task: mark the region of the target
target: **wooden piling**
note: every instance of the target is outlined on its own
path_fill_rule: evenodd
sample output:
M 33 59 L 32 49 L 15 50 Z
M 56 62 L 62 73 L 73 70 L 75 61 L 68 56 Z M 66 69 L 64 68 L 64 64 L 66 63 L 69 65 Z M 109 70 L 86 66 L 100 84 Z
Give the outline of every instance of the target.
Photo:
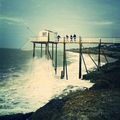
M 65 51 L 65 61 L 66 73 L 66 80 L 68 80 L 68 74 L 67 65 L 67 61 L 66 50 Z
M 109 62 L 105 53 L 104 50 L 101 50 L 102 54 L 103 54 L 105 59 L 108 64 Z
M 49 43 L 47 41 L 46 46 L 46 56 L 48 60 L 49 58 Z
M 45 45 L 45 55 L 47 55 L 47 42 Z
M 104 54 L 105 59 L 108 64 L 109 62 L 106 55 Z
M 33 43 L 33 59 L 35 56 L 35 43 Z
M 45 53 L 46 56 L 48 60 L 50 56 L 50 58 L 51 58 L 49 50 L 49 42 L 47 42 L 46 44 Z
M 79 37 L 79 79 L 81 79 L 82 73 L 82 46 L 81 37 Z
M 48 31 L 48 43 L 50 40 L 50 33 Z
M 49 54 L 50 56 L 49 49 L 49 45 L 50 37 L 50 33 L 48 31 L 48 36 L 47 49 L 47 56 L 49 60 Z
M 96 66 L 98 69 L 98 65 L 97 64 L 90 54 L 89 52 L 88 55 Z M 84 49 L 83 45 L 82 46 Z M 84 61 L 83 60 L 83 62 L 84 62 Z
M 65 68 L 66 62 L 65 64 L 66 60 L 65 62 L 66 57 L 65 59 L 66 55 L 65 57 L 65 51 L 66 47 L 65 49 L 66 45 L 65 42 L 65 38 L 64 36 L 63 48 L 63 79 L 65 75 Z
M 87 66 L 85 62 L 85 60 L 83 55 L 82 53 L 83 64 L 84 62 L 85 69 L 88 75 L 88 72 L 89 74 L 87 67 Z
M 48 40 L 45 45 L 46 45 L 45 48 L 45 54 L 49 60 L 49 45 L 50 37 L 50 33 L 48 31 Z
M 54 44 L 52 42 L 52 64 L 54 67 Z
M 90 54 L 88 54 L 91 59 L 98 69 L 98 65 L 97 64 Z
M 54 58 L 54 44 L 52 42 L 52 61 Z
M 41 58 L 42 56 L 42 42 L 41 44 Z
M 101 53 L 101 38 L 98 46 L 98 67 L 102 66 L 101 65 L 101 57 L 100 59 Z
M 57 74 L 57 44 L 56 42 L 56 46 L 55 59 L 55 74 Z

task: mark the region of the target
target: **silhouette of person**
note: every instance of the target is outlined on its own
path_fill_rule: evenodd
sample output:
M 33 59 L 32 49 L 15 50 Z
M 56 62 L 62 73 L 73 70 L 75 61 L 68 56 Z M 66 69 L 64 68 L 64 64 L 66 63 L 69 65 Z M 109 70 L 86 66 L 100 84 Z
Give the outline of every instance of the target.
M 70 35 L 70 41 L 72 41 L 73 37 L 74 36 Z
M 70 36 L 66 35 L 66 39 L 68 42 L 69 37 Z
M 61 38 L 59 34 L 57 37 L 59 43 L 60 38 Z
M 73 35 L 74 41 L 76 41 L 76 35 L 75 34 Z

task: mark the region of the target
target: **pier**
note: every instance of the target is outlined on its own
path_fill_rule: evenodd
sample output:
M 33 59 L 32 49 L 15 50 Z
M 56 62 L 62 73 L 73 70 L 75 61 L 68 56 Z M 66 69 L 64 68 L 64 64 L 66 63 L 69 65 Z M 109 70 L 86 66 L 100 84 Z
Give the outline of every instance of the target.
M 55 73 L 56 75 L 57 73 L 57 64 L 58 54 L 57 56 L 58 52 L 58 45 L 62 44 L 61 45 L 63 46 L 62 51 L 63 49 L 63 57 L 60 59 L 63 59 L 63 68 L 61 72 L 61 79 L 62 79 L 66 78 L 68 81 L 68 74 L 67 63 L 66 50 L 67 52 L 66 47 L 66 45 L 70 45 L 73 44 L 71 45 L 75 44 L 78 45 L 79 53 L 78 51 L 79 55 L 79 59 L 78 57 L 79 62 L 78 67 L 79 65 L 79 73 L 78 78 L 81 79 L 82 77 L 82 65 L 86 66 L 85 67 L 85 69 L 87 73 L 89 72 L 87 68 L 87 66 L 85 60 L 83 56 L 83 52 L 82 50 L 84 47 L 84 45 L 97 45 L 98 47 L 98 54 L 97 52 L 98 57 L 97 64 L 95 61 L 89 53 L 88 54 L 91 59 L 97 68 L 100 69 L 101 65 L 101 51 L 102 53 L 101 48 L 102 47 L 100 46 L 105 45 L 120 44 L 120 42 L 110 42 L 104 41 L 103 43 L 102 38 L 99 38 L 98 41 L 83 41 L 81 36 L 77 37 L 76 38 L 75 40 L 71 41 L 69 40 L 65 37 L 60 38 L 60 39 L 59 41 L 56 37 L 53 41 L 53 39 L 50 39 L 50 35 L 51 33 L 56 34 L 55 32 L 48 30 L 44 30 L 48 32 L 43 34 L 45 34 L 44 39 L 42 39 L 43 37 L 43 35 L 41 39 L 41 36 L 34 38 L 35 39 L 31 41 L 33 44 L 33 58 L 35 57 L 36 49 L 36 44 L 40 44 L 41 50 L 41 58 L 42 56 L 43 46 L 45 46 L 45 54 L 47 57 L 47 58 L 52 60 L 52 63 L 54 67 Z M 106 62 L 108 62 L 107 57 L 107 56 L 103 54 L 105 58 Z M 50 44 L 52 46 L 51 49 L 51 54 L 50 51 L 50 46 L 49 48 Z M 55 63 L 53 63 L 53 60 L 55 60 Z

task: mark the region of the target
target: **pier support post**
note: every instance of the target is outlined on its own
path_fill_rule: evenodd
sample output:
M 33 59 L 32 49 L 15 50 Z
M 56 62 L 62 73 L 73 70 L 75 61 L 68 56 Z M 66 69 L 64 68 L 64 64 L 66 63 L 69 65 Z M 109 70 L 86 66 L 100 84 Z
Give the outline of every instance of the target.
M 55 74 L 57 74 L 57 44 L 56 42 L 56 46 L 55 59 Z
M 47 41 L 45 49 L 45 54 L 48 60 L 49 58 L 49 43 Z
M 50 33 L 48 31 L 48 41 L 46 43 L 45 56 L 46 54 L 47 58 L 48 60 L 50 55 L 49 49 L 49 45 L 50 37 Z
M 67 67 L 67 63 L 66 58 L 67 60 L 66 55 L 66 47 L 65 38 L 64 36 L 63 43 L 63 71 L 61 73 L 61 78 L 62 80 L 65 76 L 66 73 L 66 78 L 68 81 L 68 76 Z
M 41 44 L 41 58 L 42 56 L 42 42 Z
M 65 37 L 62 39 L 64 39 L 63 42 L 64 40 L 63 45 L 63 77 L 62 75 L 63 79 L 65 75 L 65 48 L 66 50 L 65 46 L 66 48 L 65 43 Z
M 89 73 L 87 67 L 86 62 L 85 64 L 85 60 L 83 55 L 82 53 L 82 58 L 85 68 L 87 75 Z
M 33 43 L 33 59 L 35 56 L 35 43 Z
M 47 42 L 45 45 L 45 55 L 47 55 Z
M 98 46 L 98 69 L 101 65 L 101 57 L 100 59 L 101 51 L 101 38 Z
M 66 49 L 65 51 L 65 61 L 66 73 L 66 78 L 68 81 L 68 75 L 67 64 L 67 60 L 66 53 Z
M 54 44 L 52 42 L 52 61 L 54 58 Z
M 50 58 L 49 54 L 50 56 L 49 49 L 49 41 L 47 44 L 47 56 L 48 60 Z
M 52 42 L 52 64 L 54 67 L 54 44 Z
M 81 37 L 79 37 L 79 79 L 81 79 L 82 75 L 82 44 Z
M 49 60 L 49 45 L 50 37 L 50 33 L 48 31 L 48 36 L 47 49 L 47 56 Z

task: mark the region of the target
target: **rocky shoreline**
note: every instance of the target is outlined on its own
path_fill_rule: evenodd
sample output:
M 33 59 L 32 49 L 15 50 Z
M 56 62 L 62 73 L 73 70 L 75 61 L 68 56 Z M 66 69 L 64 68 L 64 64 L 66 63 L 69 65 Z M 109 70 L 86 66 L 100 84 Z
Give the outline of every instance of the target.
M 29 119 L 30 120 L 119 120 L 120 118 L 120 111 L 119 113 L 120 105 L 119 103 L 120 99 L 120 95 L 118 90 L 103 90 L 97 91 L 89 90 L 82 92 L 78 91 L 74 93 L 70 94 L 62 99 L 56 99 L 52 100 L 47 104 L 43 107 L 37 110 Z
M 84 75 L 84 79 L 91 79 L 91 81 L 95 83 L 90 89 L 86 89 L 85 91 L 78 90 L 74 92 L 70 92 L 67 96 L 62 96 L 62 99 L 59 99 L 59 97 L 57 97 L 53 99 L 48 103 L 44 106 L 33 113 L 23 114 L 19 114 L 7 116 L 2 116 L 1 115 L 0 120 L 120 120 L 120 54 L 118 49 L 116 47 L 116 51 L 112 51 L 112 53 L 108 48 L 103 50 L 106 51 L 106 55 L 119 59 L 116 62 L 112 63 L 108 63 L 100 68 L 90 72 L 89 74 Z M 93 50 L 95 54 L 95 48 L 92 49 L 88 49 L 91 50 L 88 52 L 92 53 Z M 74 51 L 72 52 L 76 52 L 78 51 Z
M 102 68 L 104 72 L 101 73 L 103 75 L 98 75 L 100 74 L 100 71 L 94 71 L 94 73 L 89 73 L 94 75 L 95 76 L 91 76 L 91 80 L 95 82 L 95 83 L 89 90 L 81 91 L 79 90 L 75 92 L 69 94 L 61 99 L 59 99 L 57 98 L 52 100 L 47 104 L 43 107 L 37 110 L 29 119 L 30 120 L 75 120 L 119 120 L 120 118 L 120 78 L 120 62 L 119 60 L 114 63 L 104 65 Z M 106 69 L 107 66 L 110 69 Z
M 21 113 L 10 115 L 8 115 L 0 116 L 0 120 L 27 120 L 27 118 L 29 118 L 33 113 L 32 111 L 31 113 L 27 113 L 25 114 Z
M 102 45 L 101 48 L 101 54 L 103 54 L 107 56 L 115 58 L 120 59 L 120 44 L 115 44 L 111 45 L 108 45 L 110 46 L 104 45 Z M 98 50 L 99 52 L 98 47 L 90 47 L 88 48 L 82 48 L 82 52 L 85 54 L 89 54 L 87 53 L 92 54 L 98 54 Z M 79 53 L 79 49 L 76 49 L 72 48 L 74 49 L 70 49 L 66 50 L 69 51 Z

